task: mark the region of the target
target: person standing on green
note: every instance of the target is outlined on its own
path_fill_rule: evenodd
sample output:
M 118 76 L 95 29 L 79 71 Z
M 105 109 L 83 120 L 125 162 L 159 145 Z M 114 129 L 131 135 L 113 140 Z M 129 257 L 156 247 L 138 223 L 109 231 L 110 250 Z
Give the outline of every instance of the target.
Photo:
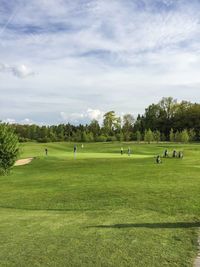
M 173 158 L 177 157 L 177 153 L 175 149 L 173 152 Z
M 161 163 L 161 158 L 159 154 L 156 158 L 156 163 L 159 164 Z
M 77 148 L 76 144 L 75 146 L 74 144 L 74 158 L 76 158 Z

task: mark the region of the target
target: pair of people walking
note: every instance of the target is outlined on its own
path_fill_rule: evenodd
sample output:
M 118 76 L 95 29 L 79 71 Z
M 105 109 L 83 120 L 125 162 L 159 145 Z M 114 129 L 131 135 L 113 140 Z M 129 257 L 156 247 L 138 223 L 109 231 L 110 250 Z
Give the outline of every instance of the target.
M 128 153 L 128 156 L 132 155 L 131 154 L 131 150 L 129 146 L 127 153 Z M 120 151 L 121 155 L 125 154 L 124 153 L 124 150 L 122 146 Z

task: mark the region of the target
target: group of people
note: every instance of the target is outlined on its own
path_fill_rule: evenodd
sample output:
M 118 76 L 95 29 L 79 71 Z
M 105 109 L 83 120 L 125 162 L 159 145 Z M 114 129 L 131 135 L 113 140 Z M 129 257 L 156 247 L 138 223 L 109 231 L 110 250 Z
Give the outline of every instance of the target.
M 74 145 L 73 152 L 74 150 L 74 156 L 76 156 L 77 149 L 77 145 Z M 45 148 L 45 155 L 48 156 L 48 150 L 49 149 Z M 81 146 L 82 150 L 84 147 L 83 143 Z
M 183 152 L 182 151 L 178 151 L 178 152 L 174 149 L 172 153 L 172 157 L 175 158 L 183 158 Z M 164 157 L 167 158 L 165 157 L 170 157 L 167 148 L 164 152 Z
M 129 146 L 127 153 L 129 157 L 131 154 L 131 150 Z M 124 150 L 122 146 L 120 152 L 122 156 L 124 154 Z
M 172 153 L 172 158 L 183 158 L 183 153 L 182 151 L 178 151 L 178 152 L 174 149 Z M 165 149 L 163 157 L 165 158 L 169 158 L 170 157 L 169 153 L 167 149 Z M 156 163 L 158 164 L 162 163 L 161 157 L 162 156 L 158 155 L 156 157 Z M 73 152 L 74 150 L 74 156 L 76 157 L 77 150 L 77 146 L 75 145 L 74 146 Z M 131 151 L 130 146 L 127 151 L 128 156 L 132 155 L 131 154 Z M 121 156 L 122 155 L 124 154 L 124 150 L 123 147 L 121 147 L 120 152 Z M 48 149 L 46 148 L 45 148 L 45 154 L 47 157 L 48 153 Z M 83 143 L 81 146 L 82 150 L 84 147 Z
M 182 160 L 183 156 L 183 152 L 182 151 L 178 151 L 178 152 L 174 149 L 172 153 L 172 158 L 181 158 Z M 165 149 L 163 157 L 165 158 L 169 158 L 170 157 L 169 153 L 167 149 Z M 156 158 L 156 163 L 158 164 L 162 163 L 162 161 L 160 155 L 157 155 Z

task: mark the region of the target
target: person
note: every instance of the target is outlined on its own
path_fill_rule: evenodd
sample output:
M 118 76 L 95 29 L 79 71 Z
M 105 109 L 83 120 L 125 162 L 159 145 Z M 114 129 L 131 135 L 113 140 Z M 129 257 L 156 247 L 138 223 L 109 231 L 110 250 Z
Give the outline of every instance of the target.
M 164 157 L 168 157 L 168 151 L 167 148 L 164 152 Z
M 74 157 L 76 157 L 77 147 L 78 146 L 74 145 Z
M 177 153 L 175 149 L 173 152 L 173 158 L 177 157 Z
M 180 151 L 179 150 L 178 156 L 179 158 L 183 158 L 183 153 Z
M 129 146 L 128 151 L 128 156 L 132 155 L 131 154 L 131 150 Z
M 121 152 L 120 150 L 122 156 L 123 154 L 123 147 L 121 147 Z
M 82 150 L 84 147 L 83 143 L 81 146 Z
M 45 153 L 46 157 L 48 154 L 48 150 L 49 149 L 45 148 Z
M 159 154 L 156 158 L 156 163 L 159 164 L 161 163 L 161 158 Z

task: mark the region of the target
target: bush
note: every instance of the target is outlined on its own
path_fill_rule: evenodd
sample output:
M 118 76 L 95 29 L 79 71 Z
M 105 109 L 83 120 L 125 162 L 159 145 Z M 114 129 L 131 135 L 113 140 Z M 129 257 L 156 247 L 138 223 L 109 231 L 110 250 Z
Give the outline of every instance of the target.
M 117 138 L 114 136 L 108 136 L 106 141 L 108 142 L 112 142 L 117 141 Z
M 97 137 L 97 142 L 106 142 L 107 138 L 105 135 L 101 135 Z
M 9 170 L 14 164 L 17 158 L 19 152 L 18 143 L 18 139 L 17 135 L 15 135 L 13 131 L 8 125 L 4 124 L 0 124 L 0 173 L 1 175 L 7 173 Z

